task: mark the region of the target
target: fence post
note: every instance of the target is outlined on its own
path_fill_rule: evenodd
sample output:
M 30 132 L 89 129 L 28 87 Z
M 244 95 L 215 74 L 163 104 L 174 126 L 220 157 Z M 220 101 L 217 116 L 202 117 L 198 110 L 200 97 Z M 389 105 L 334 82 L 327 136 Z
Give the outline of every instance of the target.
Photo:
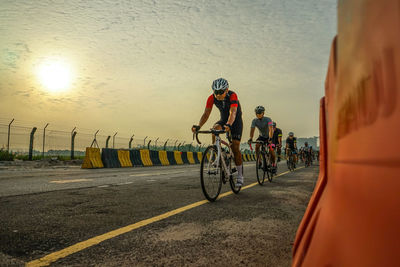
M 9 152 L 10 140 L 10 134 L 11 124 L 13 123 L 14 119 L 14 117 L 10 123 L 9 122 L 8 131 L 8 137 L 7 148 L 7 152 Z
M 111 137 L 112 136 L 108 136 L 106 140 L 106 148 L 108 148 L 109 140 Z
M 181 144 L 181 143 L 179 143 L 177 149 L 179 152 L 180 150 L 179 151 Z
M 144 139 L 144 143 L 143 148 L 145 148 L 146 144 L 146 140 L 148 137 L 147 135 Z
M 44 155 L 45 143 L 45 136 L 46 128 L 47 128 L 49 124 L 48 122 L 44 128 L 43 133 L 43 146 L 42 155 L 42 159 L 44 159 Z
M 164 151 L 166 151 L 166 146 L 169 139 L 168 138 L 164 145 Z
M 131 149 L 131 147 L 134 135 L 132 135 L 130 140 L 129 143 L 129 149 Z
M 77 133 L 76 130 L 75 132 L 76 127 L 72 130 L 71 135 L 71 160 L 75 159 L 74 158 L 74 143 L 75 137 Z
M 115 140 L 115 136 L 116 136 L 118 132 L 116 132 L 113 136 L 113 150 L 114 148 Z
M 159 140 L 159 136 L 155 141 L 155 150 L 157 150 L 157 141 Z
M 97 142 L 97 133 L 100 131 L 98 130 L 97 130 L 94 135 L 94 138 L 91 144 L 91 147 L 93 147 L 93 145 L 97 146 L 98 149 L 99 147 L 99 146 Z
M 147 148 L 148 146 L 148 150 L 150 150 L 150 147 L 151 139 L 148 143 Z
M 176 145 L 178 141 L 179 140 L 176 140 L 174 146 L 174 150 L 176 150 Z
M 38 128 L 34 127 L 33 128 L 31 132 L 30 137 L 29 153 L 29 160 L 32 160 L 33 149 L 34 135 L 37 129 Z

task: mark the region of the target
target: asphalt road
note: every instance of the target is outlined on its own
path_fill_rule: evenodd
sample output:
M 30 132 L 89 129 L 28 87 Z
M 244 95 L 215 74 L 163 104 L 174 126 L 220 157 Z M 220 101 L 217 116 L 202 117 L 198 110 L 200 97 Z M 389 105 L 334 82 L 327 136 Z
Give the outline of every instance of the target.
M 73 167 L 46 169 L 0 169 L 0 265 L 21 265 L 46 256 L 72 246 L 81 248 L 74 253 L 67 249 L 62 256 L 58 256 L 51 266 L 239 266 L 290 266 L 292 245 L 298 225 L 303 215 L 317 179 L 318 166 L 300 169 L 277 177 L 272 183 L 266 182 L 264 186 L 255 185 L 243 190 L 237 195 L 230 194 L 219 199 L 214 203 L 198 202 L 204 200 L 199 183 L 199 165 L 141 168 L 85 170 Z M 256 182 L 254 162 L 245 164 L 245 184 L 250 185 Z M 194 203 L 201 203 L 196 206 L 164 219 L 154 220 L 158 216 Z M 118 235 L 108 233 L 133 224 L 137 228 Z M 96 239 L 108 232 L 105 242 L 92 245 L 84 240 Z M 287 172 L 284 163 L 278 172 Z M 229 185 L 223 185 L 223 192 L 229 191 Z M 73 246 L 83 241 L 79 246 Z M 144 219 L 147 223 L 142 225 Z

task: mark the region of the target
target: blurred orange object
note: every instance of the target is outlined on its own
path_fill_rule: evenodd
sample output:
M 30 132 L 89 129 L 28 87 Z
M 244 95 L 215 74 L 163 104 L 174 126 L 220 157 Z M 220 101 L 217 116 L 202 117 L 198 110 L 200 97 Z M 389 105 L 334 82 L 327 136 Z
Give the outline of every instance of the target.
M 320 103 L 320 172 L 317 184 L 297 233 L 293 249 L 293 266 L 400 266 L 400 98 L 400 0 L 369 1 L 365 0 L 338 1 L 338 35 L 333 41 L 325 86 L 325 96 Z

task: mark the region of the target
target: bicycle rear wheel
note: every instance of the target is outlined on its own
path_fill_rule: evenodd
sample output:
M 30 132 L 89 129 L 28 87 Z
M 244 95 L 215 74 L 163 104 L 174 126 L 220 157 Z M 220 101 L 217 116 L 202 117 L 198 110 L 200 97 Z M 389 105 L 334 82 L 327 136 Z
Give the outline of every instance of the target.
M 222 175 L 221 165 L 217 163 L 217 158 L 218 152 L 215 146 L 210 146 L 204 151 L 202 159 L 200 169 L 200 178 L 202 190 L 204 195 L 209 202 L 214 202 L 218 197 L 220 193 L 222 184 L 222 179 L 221 175 Z M 219 166 L 217 169 L 217 164 Z
M 233 174 L 232 173 L 232 157 L 230 160 L 230 166 L 229 166 L 231 174 L 231 177 L 229 178 L 231 190 L 236 194 L 240 193 L 241 187 L 236 187 L 237 177 L 235 178 Z M 242 174 L 244 169 L 243 164 L 242 165 Z
M 266 171 L 266 167 L 264 164 L 265 160 L 263 155 L 264 154 L 260 152 L 257 157 L 256 160 L 256 170 L 257 180 L 259 184 L 259 185 L 263 185 L 264 181 L 265 181 Z

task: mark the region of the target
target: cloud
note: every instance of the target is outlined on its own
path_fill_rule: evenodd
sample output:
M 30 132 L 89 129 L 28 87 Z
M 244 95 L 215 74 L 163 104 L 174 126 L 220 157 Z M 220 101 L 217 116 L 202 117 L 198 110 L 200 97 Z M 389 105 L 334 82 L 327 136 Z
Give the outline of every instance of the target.
M 293 125 L 305 118 L 313 117 L 319 110 L 313 105 L 323 92 L 323 84 L 331 40 L 335 34 L 336 5 L 333 1 L 303 0 L 284 1 L 280 0 L 228 1 L 185 1 L 181 0 L 129 1 L 117 2 L 109 0 L 95 1 L 82 1 L 72 0 L 67 2 L 9 2 L 3 5 L 5 33 L 0 44 L 0 75 L 14 73 L 12 86 L 17 86 L 18 94 L 23 95 L 32 78 L 27 75 L 32 58 L 45 58 L 48 53 L 67 57 L 75 64 L 76 76 L 71 92 L 59 96 L 57 101 L 48 93 L 38 90 L 26 92 L 30 98 L 40 98 L 43 103 L 57 104 L 67 109 L 88 108 L 92 113 L 78 119 L 89 120 L 97 114 L 103 114 L 122 124 L 129 119 L 142 124 L 150 121 L 161 112 L 166 125 L 170 124 L 181 136 L 185 136 L 187 127 L 182 125 L 192 120 L 198 120 L 206 97 L 210 92 L 210 81 L 220 76 L 226 77 L 237 92 L 246 113 L 244 117 L 248 120 L 254 115 L 248 112 L 261 102 L 277 108 L 271 111 L 284 121 L 280 124 Z M 306 134 L 318 134 L 318 121 L 313 127 L 298 125 L 296 131 Z M 282 110 L 292 106 L 297 108 L 291 116 L 281 116 Z M 28 62 L 22 69 L 21 62 Z M 300 106 L 311 107 L 304 110 Z

